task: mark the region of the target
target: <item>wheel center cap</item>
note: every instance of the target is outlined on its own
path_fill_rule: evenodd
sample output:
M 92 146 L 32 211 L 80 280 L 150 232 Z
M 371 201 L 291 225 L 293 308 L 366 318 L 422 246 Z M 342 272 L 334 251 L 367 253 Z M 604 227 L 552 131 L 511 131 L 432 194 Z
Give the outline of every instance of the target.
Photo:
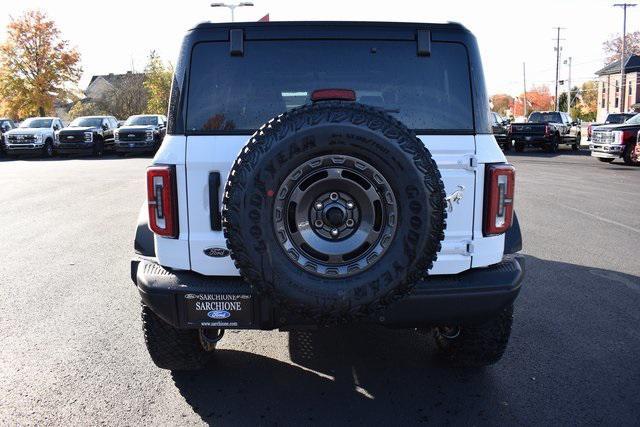
M 335 227 L 340 227 L 344 222 L 345 216 L 342 210 L 338 207 L 333 206 L 329 208 L 325 211 L 325 217 L 326 221 L 330 226 Z

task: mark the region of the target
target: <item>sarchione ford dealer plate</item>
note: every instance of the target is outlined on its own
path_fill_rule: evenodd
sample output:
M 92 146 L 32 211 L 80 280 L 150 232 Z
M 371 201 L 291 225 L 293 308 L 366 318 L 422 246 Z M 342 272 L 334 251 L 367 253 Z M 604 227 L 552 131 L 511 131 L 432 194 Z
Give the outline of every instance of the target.
M 252 295 L 248 294 L 222 294 L 200 293 L 189 293 L 184 295 L 184 301 L 188 323 L 211 327 L 246 327 L 251 326 L 253 318 L 253 302 Z

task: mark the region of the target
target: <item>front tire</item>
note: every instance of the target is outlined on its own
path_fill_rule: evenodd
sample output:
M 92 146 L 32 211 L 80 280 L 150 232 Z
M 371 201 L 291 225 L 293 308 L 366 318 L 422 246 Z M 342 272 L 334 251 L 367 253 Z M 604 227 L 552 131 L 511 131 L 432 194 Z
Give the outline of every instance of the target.
M 623 159 L 625 164 L 629 166 L 640 166 L 640 158 L 637 153 L 636 147 L 637 143 L 632 143 L 626 145 L 623 155 Z
M 463 325 L 453 328 L 440 327 L 435 329 L 435 339 L 440 355 L 450 364 L 461 367 L 482 367 L 494 364 L 500 360 L 506 350 L 511 332 L 513 317 L 513 306 L 509 305 L 494 317 L 480 324 Z
M 581 139 L 581 135 L 579 132 L 576 137 L 576 139 L 574 145 L 573 143 L 571 147 L 573 151 L 579 151 L 580 149 Z
M 518 152 L 524 152 L 525 148 L 525 144 L 523 142 L 517 141 L 515 143 L 515 151 Z
M 44 158 L 52 158 L 54 154 L 52 141 L 50 140 L 46 140 L 45 144 L 42 149 L 41 157 Z
M 179 371 L 184 370 L 196 370 L 201 369 L 211 360 L 213 355 L 212 351 L 205 351 L 200 342 L 198 330 L 192 329 L 183 330 L 177 329 L 165 322 L 145 305 L 142 305 L 142 313 L 143 331 L 148 352 L 156 366 L 160 368 Z
M 104 153 L 104 142 L 101 140 L 96 140 L 93 150 L 93 155 L 96 157 L 102 157 Z

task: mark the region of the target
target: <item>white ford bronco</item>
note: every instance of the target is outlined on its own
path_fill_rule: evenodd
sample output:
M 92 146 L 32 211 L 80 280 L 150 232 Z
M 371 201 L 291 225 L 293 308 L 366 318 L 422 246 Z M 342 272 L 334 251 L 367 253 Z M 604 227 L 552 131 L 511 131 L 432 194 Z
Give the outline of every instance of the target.
M 226 329 L 291 330 L 364 323 L 432 331 L 443 358 L 457 365 L 482 366 L 497 362 L 505 350 L 511 330 L 513 307 L 524 274 L 519 227 L 514 212 L 514 168 L 508 164 L 493 136 L 479 52 L 474 36 L 459 24 L 364 23 L 343 22 L 274 22 L 266 23 L 201 24 L 187 33 L 183 42 L 172 85 L 166 138 L 147 171 L 147 200 L 139 216 L 130 275 L 142 298 L 142 320 L 148 352 L 158 367 L 175 370 L 202 368 L 211 357 Z

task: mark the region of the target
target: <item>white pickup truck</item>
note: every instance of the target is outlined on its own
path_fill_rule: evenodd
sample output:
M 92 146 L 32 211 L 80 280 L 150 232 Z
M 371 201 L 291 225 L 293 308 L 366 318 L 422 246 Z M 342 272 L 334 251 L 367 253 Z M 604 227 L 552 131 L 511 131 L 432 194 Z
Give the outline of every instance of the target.
M 6 154 L 12 156 L 17 156 L 23 154 L 38 154 L 44 157 L 52 157 L 54 153 L 54 149 L 55 133 L 64 127 L 62 120 L 57 117 L 36 117 L 26 119 L 16 128 L 9 131 L 5 134 L 5 144 Z

